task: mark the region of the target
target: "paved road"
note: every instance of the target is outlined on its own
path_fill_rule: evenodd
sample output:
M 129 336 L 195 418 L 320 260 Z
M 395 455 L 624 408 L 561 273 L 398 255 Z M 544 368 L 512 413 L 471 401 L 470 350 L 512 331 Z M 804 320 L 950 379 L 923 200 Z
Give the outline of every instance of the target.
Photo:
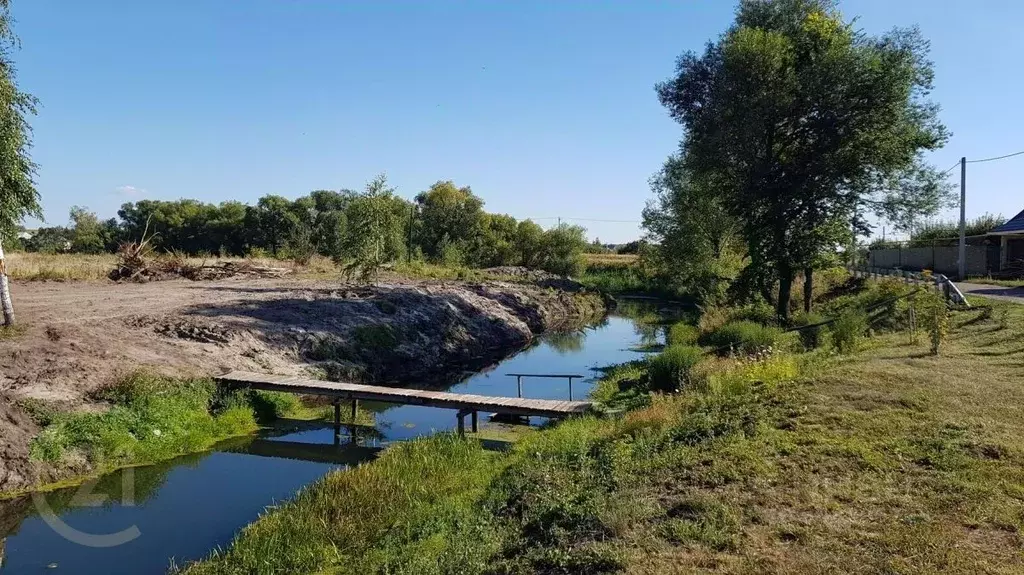
M 1024 304 L 1024 288 L 1009 288 L 993 285 L 956 282 L 957 287 L 966 295 L 972 295 L 988 297 L 1001 300 L 1010 301 L 1015 303 Z

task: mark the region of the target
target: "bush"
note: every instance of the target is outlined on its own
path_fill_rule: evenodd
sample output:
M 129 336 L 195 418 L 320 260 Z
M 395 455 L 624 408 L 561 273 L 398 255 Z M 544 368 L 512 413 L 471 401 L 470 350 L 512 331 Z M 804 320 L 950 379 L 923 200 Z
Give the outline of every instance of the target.
M 743 320 L 765 325 L 774 325 L 778 323 L 778 316 L 774 307 L 762 300 L 735 310 L 730 315 L 731 320 Z
M 700 334 L 699 329 L 694 325 L 684 322 L 678 322 L 671 326 L 667 334 L 667 344 L 671 346 L 674 345 L 692 345 L 696 343 Z
M 824 342 L 824 336 L 826 328 L 822 326 L 800 329 L 798 333 L 802 344 L 805 350 L 811 350 L 819 348 Z M 796 316 L 793 321 L 794 327 L 802 327 L 816 325 L 826 320 L 822 315 L 813 312 L 809 313 L 805 312 Z
M 664 392 L 676 392 L 692 382 L 692 369 L 704 358 L 704 351 L 698 347 L 687 345 L 671 345 L 650 360 L 649 371 L 650 386 L 652 390 Z
M 725 307 L 711 306 L 701 308 L 701 313 L 698 322 L 699 331 L 703 334 L 707 334 L 716 331 L 729 322 L 730 316 L 729 312 Z
M 855 351 L 858 343 L 867 330 L 868 324 L 866 315 L 861 310 L 848 310 L 840 315 L 831 326 L 832 339 L 835 346 L 838 351 L 845 354 Z
M 748 355 L 755 354 L 769 348 L 774 347 L 781 336 L 781 330 L 775 327 L 767 326 L 749 321 L 732 321 L 709 333 L 704 334 L 700 339 L 701 345 L 710 346 L 718 353 L 723 355 L 732 352 L 737 352 Z

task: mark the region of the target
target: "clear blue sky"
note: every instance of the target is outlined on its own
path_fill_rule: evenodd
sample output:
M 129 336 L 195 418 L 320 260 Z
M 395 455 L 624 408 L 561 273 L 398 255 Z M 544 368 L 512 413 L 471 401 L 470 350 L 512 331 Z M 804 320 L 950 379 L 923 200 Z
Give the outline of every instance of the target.
M 33 156 L 40 165 L 38 181 L 48 224 L 65 224 L 70 205 L 84 205 L 109 218 L 125 200 L 191 197 L 213 202 L 232 199 L 252 202 L 268 192 L 294 198 L 316 189 L 359 188 L 382 171 L 407 198 L 442 178 L 472 187 L 490 210 L 520 217 L 637 220 L 649 193 L 647 179 L 677 146 L 681 131 L 658 104 L 652 85 L 672 74 L 675 57 L 717 36 L 732 20 L 734 4 L 723 0 L 661 2 L 529 1 L 341 2 L 336 0 L 150 1 L 128 0 L 13 0 L 13 11 L 23 48 L 16 56 L 21 86 L 41 98 Z M 923 0 L 849 0 L 840 7 L 870 33 L 917 23 L 932 42 L 937 75 L 935 96 L 955 137 L 932 159 L 943 170 L 964 155 L 974 159 L 1024 150 L 1024 77 L 1019 73 L 1024 52 L 1024 4 L 1009 0 L 990 0 L 969 5 Z M 1011 216 L 1024 208 L 1023 157 L 969 167 L 969 216 L 990 212 Z M 579 222 L 604 241 L 628 241 L 641 233 L 634 223 Z

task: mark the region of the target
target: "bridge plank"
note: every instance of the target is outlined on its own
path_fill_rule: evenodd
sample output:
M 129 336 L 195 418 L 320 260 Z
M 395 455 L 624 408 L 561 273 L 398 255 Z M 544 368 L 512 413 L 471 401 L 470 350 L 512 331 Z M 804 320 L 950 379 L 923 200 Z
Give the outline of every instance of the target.
M 214 379 L 222 385 L 244 385 L 257 389 L 309 395 L 320 395 L 344 399 L 354 399 L 436 407 L 461 410 L 483 411 L 524 416 L 559 417 L 585 413 L 593 407 L 593 402 L 528 399 L 476 395 L 325 381 L 290 376 L 270 375 L 239 371 L 234 371 Z

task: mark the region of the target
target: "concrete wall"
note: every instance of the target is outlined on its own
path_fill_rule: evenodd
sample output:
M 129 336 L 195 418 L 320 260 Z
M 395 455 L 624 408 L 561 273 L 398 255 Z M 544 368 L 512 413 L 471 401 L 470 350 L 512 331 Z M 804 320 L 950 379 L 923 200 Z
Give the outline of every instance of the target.
M 926 269 L 953 277 L 958 276 L 958 258 L 959 248 L 955 246 L 930 247 L 872 250 L 869 254 L 869 266 L 884 268 L 897 268 L 908 270 L 920 271 Z M 967 275 L 987 275 L 989 272 L 987 260 L 987 249 L 983 246 L 966 246 Z

